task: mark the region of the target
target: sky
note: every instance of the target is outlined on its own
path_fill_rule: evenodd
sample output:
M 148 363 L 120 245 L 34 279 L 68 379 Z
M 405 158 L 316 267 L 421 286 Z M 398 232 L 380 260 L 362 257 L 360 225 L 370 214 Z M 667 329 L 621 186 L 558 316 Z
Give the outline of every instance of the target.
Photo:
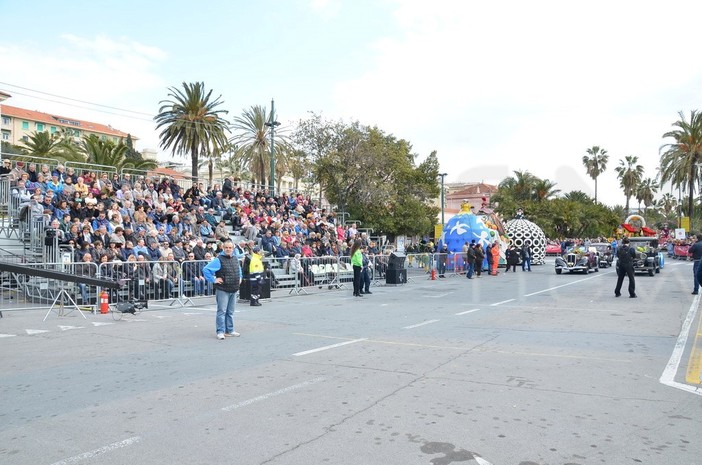
M 172 87 L 181 88 L 183 82 L 201 82 L 222 100 L 230 121 L 252 105 L 275 106 L 278 121 L 289 127 L 314 112 L 330 120 L 357 121 L 411 142 L 418 163 L 435 149 L 446 182 L 483 182 L 495 184 L 521 170 L 554 182 L 561 193 L 580 190 L 594 197 L 594 182 L 586 173 L 581 160 L 589 147 L 600 146 L 610 154 L 606 170 L 598 179 L 598 200 L 612 206 L 626 203 L 614 170 L 627 155 L 637 156 L 647 177 L 656 178 L 661 146 L 671 141 L 662 137 L 680 117 L 702 107 L 702 61 L 695 56 L 702 2 L 690 0 L 565 2 L 505 0 L 500 2 L 387 0 L 282 0 L 185 2 L 75 0 L 61 4 L 42 0 L 27 2 L 0 0 L 4 20 L 0 30 L 0 89 L 13 96 L 5 104 L 107 124 L 137 137 L 136 149 L 158 149 L 160 161 L 173 158 L 161 149 L 153 118 Z M 658 196 L 671 190 L 666 185 Z

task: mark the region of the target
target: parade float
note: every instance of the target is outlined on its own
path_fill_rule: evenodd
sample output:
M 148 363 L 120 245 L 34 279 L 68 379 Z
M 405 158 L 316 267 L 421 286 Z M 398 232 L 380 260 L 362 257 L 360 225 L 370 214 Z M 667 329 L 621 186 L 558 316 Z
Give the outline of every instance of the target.
M 509 220 L 505 225 L 506 236 L 510 238 L 510 244 L 520 248 L 527 242 L 530 244 L 532 253 L 532 264 L 540 265 L 545 263 L 546 249 L 546 237 L 542 229 L 534 223 L 524 218 L 522 209 L 519 209 L 514 219 Z M 560 245 L 558 251 L 560 254 Z
M 439 246 L 446 244 L 449 252 L 458 254 L 458 264 L 462 266 L 463 262 L 462 252 L 464 244 L 474 242 L 479 244 L 485 249 L 488 245 L 498 241 L 500 245 L 500 264 L 504 264 L 506 250 L 509 242 L 504 226 L 496 213 L 488 207 L 487 199 L 483 198 L 482 206 L 474 213 L 474 208 L 469 202 L 464 201 L 458 214 L 454 215 L 444 226 L 439 242 Z

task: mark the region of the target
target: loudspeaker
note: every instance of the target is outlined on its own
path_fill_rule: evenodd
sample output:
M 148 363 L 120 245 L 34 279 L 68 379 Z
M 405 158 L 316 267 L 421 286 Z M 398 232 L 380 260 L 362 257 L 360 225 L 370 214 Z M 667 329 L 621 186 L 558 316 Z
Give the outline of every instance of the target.
M 243 279 L 240 285 L 239 294 L 239 300 L 250 300 L 251 292 L 250 279 Z M 263 279 L 260 291 L 260 299 L 266 299 L 270 298 L 271 294 L 271 284 L 270 279 Z
M 386 284 L 405 284 L 407 281 L 407 269 L 387 269 L 386 272 Z
M 405 269 L 405 261 L 406 257 L 404 253 L 400 252 L 392 252 L 389 258 L 388 265 L 388 269 L 395 270 L 401 270 Z

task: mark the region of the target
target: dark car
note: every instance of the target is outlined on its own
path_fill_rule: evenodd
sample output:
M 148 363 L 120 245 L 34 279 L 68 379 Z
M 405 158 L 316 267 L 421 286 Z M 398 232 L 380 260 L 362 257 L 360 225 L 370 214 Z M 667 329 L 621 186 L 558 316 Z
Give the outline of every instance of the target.
M 657 238 L 645 237 L 630 237 L 630 246 L 636 250 L 636 257 L 634 261 L 634 273 L 646 273 L 650 276 L 660 272 L 661 264 L 658 247 L 659 242 Z
M 613 256 L 611 244 L 607 243 L 592 243 L 591 246 L 595 248 L 598 255 L 598 262 L 600 268 L 604 268 L 611 267 L 613 263 Z
M 581 246 L 569 248 L 562 256 L 555 257 L 555 268 L 556 274 L 561 274 L 564 270 L 571 273 L 576 272 L 587 274 L 591 271 L 598 272 L 599 270 L 598 255 L 594 248 L 591 248 L 587 250 Z

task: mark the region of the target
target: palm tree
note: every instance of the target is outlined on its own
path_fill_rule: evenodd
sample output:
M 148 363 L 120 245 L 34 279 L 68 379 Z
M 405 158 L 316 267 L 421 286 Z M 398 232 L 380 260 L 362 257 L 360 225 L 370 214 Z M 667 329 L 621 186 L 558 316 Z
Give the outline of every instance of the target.
M 193 181 L 197 182 L 198 174 L 199 158 L 203 156 L 207 157 L 221 150 L 227 143 L 228 122 L 222 118 L 221 114 L 227 114 L 227 110 L 215 109 L 222 104 L 221 96 L 211 101 L 212 91 L 206 92 L 204 82 L 190 83 L 183 82 L 183 91 L 174 87 L 169 88 L 169 94 L 170 99 L 161 101 L 160 113 L 154 118 L 157 123 L 156 129 L 163 128 L 160 134 L 160 147 L 169 150 L 175 155 L 190 155 Z
M 606 165 L 608 161 L 608 155 L 606 150 L 602 149 L 598 146 L 594 146 L 586 150 L 590 156 L 583 156 L 582 161 L 586 169 L 587 173 L 595 182 L 595 194 L 594 198 L 596 204 L 597 202 L 597 179 L 606 169 Z
M 655 194 L 658 192 L 659 186 L 657 182 L 649 177 L 641 181 L 637 187 L 635 195 L 637 200 L 639 203 L 639 210 L 642 201 L 644 204 L 644 214 L 646 213 L 649 206 L 653 205 L 654 201 Z
M 79 147 L 74 141 L 72 137 L 66 137 L 66 131 L 61 131 L 51 134 L 46 130 L 41 132 L 35 132 L 29 135 L 29 139 L 23 144 L 28 150 L 28 154 L 35 157 L 58 159 L 64 161 L 76 161 L 85 162 L 84 158 L 79 152 Z
M 561 191 L 555 188 L 556 184 L 547 179 L 538 179 L 534 181 L 532 188 L 534 200 L 539 201 L 548 200 L 552 198 Z
M 677 214 L 678 208 L 678 200 L 675 196 L 670 193 L 665 193 L 655 204 L 657 209 L 661 210 L 662 214 L 667 218 L 669 218 Z
M 670 181 L 673 187 L 681 187 L 689 193 L 687 200 L 688 204 L 688 214 L 691 218 L 690 229 L 692 229 L 692 214 L 695 188 L 699 182 L 702 174 L 700 167 L 702 160 L 702 115 L 695 110 L 691 110 L 689 122 L 685 118 L 683 112 L 679 112 L 680 120 L 673 123 L 675 129 L 664 134 L 663 138 L 672 138 L 673 142 L 663 145 L 660 150 L 665 150 L 660 156 L 660 178 L 661 184 Z
M 623 189 L 626 200 L 625 208 L 627 213 L 629 212 L 630 198 L 634 195 L 636 188 L 640 182 L 643 175 L 644 169 L 642 165 L 638 165 L 638 157 L 629 155 L 624 160 L 620 160 L 620 164 L 615 170 L 620 181 L 620 185 Z
M 121 142 L 117 144 L 109 140 L 104 141 L 94 134 L 83 138 L 81 142 L 81 149 L 86 155 L 87 162 L 95 165 L 106 166 L 113 166 L 118 173 L 123 169 L 145 170 L 155 169 L 158 165 L 156 161 L 151 160 L 128 158 L 127 155 L 129 147 Z
M 234 118 L 233 128 L 235 133 L 230 142 L 238 147 L 237 154 L 245 168 L 254 174 L 255 181 L 262 187 L 266 185 L 265 181 L 270 169 L 270 128 L 266 125 L 270 120 L 270 116 L 267 112 L 266 107 L 256 105 L 244 111 L 241 116 Z M 287 138 L 282 134 L 284 130 L 279 128 L 275 131 L 276 169 L 280 166 L 285 166 L 288 149 Z M 273 186 L 272 180 L 269 180 L 268 186 Z
M 591 198 L 585 193 L 581 191 L 577 190 L 578 191 L 572 191 L 563 195 L 563 199 L 586 204 L 592 202 L 592 198 Z

